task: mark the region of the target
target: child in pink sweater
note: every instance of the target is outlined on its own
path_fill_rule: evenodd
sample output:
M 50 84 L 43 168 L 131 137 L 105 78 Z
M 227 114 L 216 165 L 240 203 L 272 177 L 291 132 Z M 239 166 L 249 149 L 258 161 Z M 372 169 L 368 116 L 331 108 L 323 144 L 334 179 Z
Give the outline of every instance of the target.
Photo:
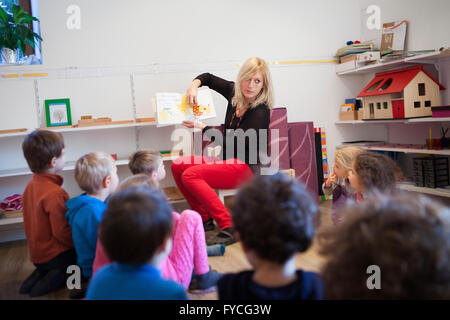
M 208 257 L 206 247 L 205 235 L 201 218 L 197 212 L 190 210 L 185 210 L 180 214 L 173 212 L 174 225 L 172 243 L 172 250 L 168 257 L 162 262 L 160 266 L 163 277 L 178 282 L 191 291 L 204 291 L 208 289 L 213 289 L 222 274 L 215 271 L 211 271 L 208 262 Z M 151 150 L 137 151 L 132 157 L 131 155 L 129 164 L 131 171 L 136 174 L 124 180 L 119 186 L 119 190 L 123 190 L 130 187 L 143 185 L 153 188 L 158 188 L 158 181 L 162 180 L 165 176 L 165 171 L 161 156 L 156 152 Z M 96 255 L 93 267 L 93 276 L 99 268 L 112 262 L 106 254 L 102 245 L 98 241 L 96 251 Z M 194 278 L 192 278 L 194 272 Z

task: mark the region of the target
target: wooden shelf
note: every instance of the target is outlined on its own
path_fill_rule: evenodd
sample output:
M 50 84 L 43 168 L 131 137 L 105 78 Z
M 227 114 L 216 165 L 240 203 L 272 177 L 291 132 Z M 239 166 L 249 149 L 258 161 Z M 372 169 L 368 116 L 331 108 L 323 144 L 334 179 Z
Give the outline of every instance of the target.
M 426 194 L 444 197 L 449 197 L 450 199 L 450 189 L 442 188 L 434 188 L 418 187 L 411 184 L 401 183 L 397 185 L 399 189 L 412 192 L 416 192 Z
M 33 173 L 27 168 L 17 168 L 19 169 L 1 170 L 0 171 L 0 178 L 10 177 L 17 176 L 30 175 Z M 66 164 L 63 170 L 64 171 L 71 171 L 75 169 L 75 161 L 68 161 L 70 162 L 66 162 Z M 125 159 L 121 160 L 117 160 L 116 163 L 117 166 L 124 166 L 128 165 L 129 160 L 128 159 Z M 181 156 L 177 155 L 172 155 L 174 156 L 166 157 L 162 157 L 164 162 L 165 161 L 172 161 Z
M 395 152 L 403 153 L 420 154 L 428 154 L 441 155 L 450 156 L 450 150 L 439 150 L 419 149 L 399 148 L 379 147 L 365 146 L 361 146 L 361 148 L 368 150 L 378 151 Z
M 2 219 L 0 219 L 0 226 L 2 226 L 14 224 L 18 224 L 23 223 L 23 216 L 22 211 L 16 211 L 14 212 L 6 213 L 5 215 L 6 217 Z
M 376 120 L 361 120 L 341 121 L 337 121 L 334 123 L 338 125 L 353 124 L 351 125 L 358 124 L 379 124 L 400 123 L 406 124 L 417 123 L 423 123 L 450 122 L 450 117 L 440 118 L 435 118 L 429 117 L 427 118 L 414 118 L 408 119 Z

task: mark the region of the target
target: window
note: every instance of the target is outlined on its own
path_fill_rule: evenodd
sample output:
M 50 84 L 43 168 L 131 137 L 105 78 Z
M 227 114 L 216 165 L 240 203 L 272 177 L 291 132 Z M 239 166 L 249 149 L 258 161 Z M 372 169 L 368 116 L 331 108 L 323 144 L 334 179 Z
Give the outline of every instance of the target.
M 431 101 L 427 100 L 426 102 L 425 100 L 425 107 L 431 107 Z
M 420 108 L 421 106 L 421 105 L 420 101 L 415 101 L 414 104 L 414 108 Z
M 377 109 L 380 110 L 381 110 L 381 103 L 379 102 L 377 102 Z
M 384 109 L 388 109 L 388 102 L 383 102 L 383 107 Z
M 13 5 L 19 5 L 26 12 L 39 19 L 38 8 L 38 0 L 0 0 L 0 6 L 4 8 L 7 12 L 11 12 Z M 28 43 L 26 46 L 26 50 L 22 55 L 27 56 L 33 55 L 36 57 L 37 63 L 42 64 L 41 57 L 41 49 L 40 51 L 41 43 L 37 39 L 34 50 Z M 39 22 L 32 22 L 33 31 L 40 35 Z
M 366 92 L 370 92 L 374 90 L 379 86 L 382 81 L 383 80 L 380 80 L 378 81 L 371 86 L 366 90 Z
M 420 83 L 419 82 L 418 87 L 419 96 L 425 96 L 425 83 Z
M 391 86 L 393 80 L 391 79 L 393 78 L 388 78 L 384 83 L 380 89 L 379 89 L 380 91 L 385 90 L 390 87 L 390 84 Z

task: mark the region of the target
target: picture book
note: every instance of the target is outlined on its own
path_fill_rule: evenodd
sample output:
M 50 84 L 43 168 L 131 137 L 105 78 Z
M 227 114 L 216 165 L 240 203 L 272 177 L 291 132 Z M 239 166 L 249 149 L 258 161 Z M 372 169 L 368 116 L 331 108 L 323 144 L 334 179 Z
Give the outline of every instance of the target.
M 194 106 L 188 103 L 186 95 L 175 93 L 165 92 L 167 93 L 157 93 L 156 95 L 157 119 L 158 125 L 169 125 L 180 124 L 184 121 L 197 119 L 198 120 L 203 120 L 217 117 L 216 114 L 210 89 L 207 88 L 198 90 L 197 101 L 198 99 L 198 105 Z

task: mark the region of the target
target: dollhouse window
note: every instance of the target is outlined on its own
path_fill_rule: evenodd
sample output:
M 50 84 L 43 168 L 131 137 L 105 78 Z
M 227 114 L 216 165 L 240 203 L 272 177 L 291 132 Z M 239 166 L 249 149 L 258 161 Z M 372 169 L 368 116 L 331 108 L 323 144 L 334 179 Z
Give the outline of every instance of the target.
M 379 80 L 366 90 L 366 92 L 370 92 L 374 90 L 379 86 L 382 81 L 383 80 Z
M 390 79 L 387 79 L 379 90 L 380 91 L 387 90 L 385 89 L 389 88 L 392 83 L 393 79 L 392 81 L 392 78 L 388 78 Z
M 388 109 L 388 103 L 387 102 L 383 102 L 383 107 L 384 109 Z
M 420 101 L 415 101 L 414 104 L 414 108 L 420 108 L 421 104 L 420 105 Z
M 377 109 L 380 110 L 381 108 L 381 104 L 379 101 L 377 104 Z
M 431 101 L 427 100 L 426 102 L 425 100 L 425 107 L 431 107 Z
M 418 86 L 419 96 L 425 96 L 425 83 L 419 83 Z

